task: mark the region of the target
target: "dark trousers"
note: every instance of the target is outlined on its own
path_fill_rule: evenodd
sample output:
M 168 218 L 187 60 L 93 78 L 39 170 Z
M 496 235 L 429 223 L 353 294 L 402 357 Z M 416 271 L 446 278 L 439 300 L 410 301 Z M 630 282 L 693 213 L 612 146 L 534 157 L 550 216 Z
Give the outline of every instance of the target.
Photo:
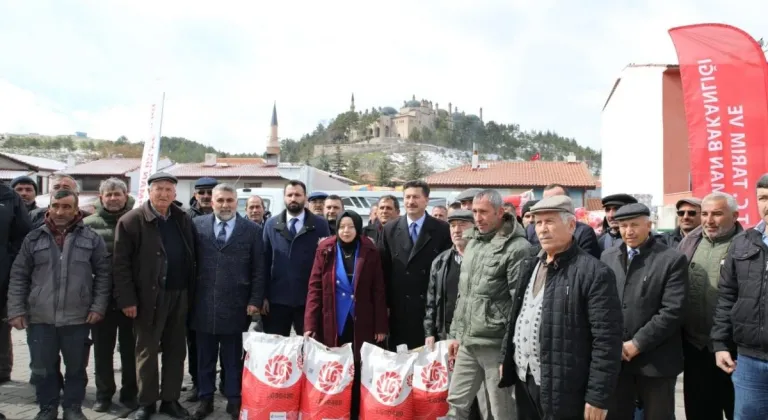
M 196 335 L 198 355 L 198 393 L 200 400 L 211 400 L 216 389 L 215 381 L 217 360 L 221 359 L 221 366 L 224 379 L 224 387 L 223 392 L 230 404 L 239 404 L 241 400 L 241 382 L 243 365 L 242 356 L 243 352 L 242 333 L 219 335 L 205 333 L 197 331 Z
M 515 390 L 515 399 L 517 411 L 517 420 L 544 420 L 540 397 L 540 387 L 535 382 L 533 376 L 529 373 L 526 378 L 525 383 L 516 377 Z M 583 414 L 569 418 L 558 418 L 558 420 L 583 420 Z
M 67 408 L 81 405 L 85 396 L 85 390 L 87 383 L 86 371 L 87 361 L 86 353 L 82 350 L 87 346 L 90 326 L 86 324 L 58 327 L 51 324 L 30 324 L 27 328 L 27 338 L 31 361 L 32 371 L 34 378 L 37 400 L 40 407 L 59 407 L 61 386 L 59 380 L 58 359 L 61 354 L 65 367 L 62 407 Z
M 11 328 L 9 323 L 0 319 L 0 379 L 10 379 L 13 365 L 13 348 L 11 338 Z M 5 307 L 5 302 L 0 302 L 0 318 L 4 319 L 7 315 L 7 311 Z M 0 299 L 4 300 L 5 294 L 0 294 Z
M 656 420 L 675 420 L 675 391 L 676 377 L 650 377 L 621 372 L 613 398 L 614 402 L 607 415 L 607 420 L 631 420 L 635 419 L 636 402 L 639 398 L 643 403 L 644 418 Z
M 270 304 L 269 314 L 263 317 L 264 332 L 268 334 L 274 334 L 281 335 L 286 337 L 290 336 L 292 325 L 297 335 L 303 335 L 304 317 L 305 306 L 293 307 L 285 305 L 274 304 Z
M 352 397 L 350 415 L 350 420 L 356 420 L 359 418 L 361 391 L 361 367 L 359 362 L 355 361 L 355 365 L 352 389 Z M 354 347 L 354 321 L 352 317 L 348 316 L 344 326 L 344 329 L 338 340 L 338 345 L 341 346 L 348 343 L 352 343 Z
M 162 290 L 158 295 L 153 323 L 148 325 L 140 322 L 134 322 L 134 328 L 136 339 L 136 370 L 138 381 L 138 401 L 141 406 L 147 406 L 153 404 L 159 399 L 163 401 L 175 401 L 179 399 L 184 372 L 184 363 L 186 355 L 186 322 L 188 306 L 187 300 L 188 296 L 186 290 Z M 162 349 L 162 369 L 158 365 L 158 355 Z M 162 387 L 158 386 L 161 379 Z
M 134 400 L 137 393 L 135 345 L 135 340 L 133 328 L 133 320 L 125 316 L 119 309 L 109 309 L 102 321 L 94 325 L 91 330 L 94 349 L 96 396 L 97 400 L 111 400 L 116 391 L 113 363 L 115 345 L 119 341 L 119 350 L 122 369 L 121 382 L 120 401 Z
M 197 365 L 198 361 L 198 357 L 196 333 L 193 329 L 187 329 L 187 336 L 188 366 L 188 372 L 192 380 L 193 386 L 198 387 L 198 369 Z M 220 383 L 223 384 L 225 380 L 225 373 L 223 368 L 220 373 Z M 223 359 L 220 357 L 220 366 L 224 365 Z
M 716 366 L 715 355 L 706 348 L 699 349 L 683 339 L 684 365 L 684 401 L 686 418 L 700 420 L 722 420 L 724 413 L 727 420 L 734 420 L 734 388 L 730 376 Z

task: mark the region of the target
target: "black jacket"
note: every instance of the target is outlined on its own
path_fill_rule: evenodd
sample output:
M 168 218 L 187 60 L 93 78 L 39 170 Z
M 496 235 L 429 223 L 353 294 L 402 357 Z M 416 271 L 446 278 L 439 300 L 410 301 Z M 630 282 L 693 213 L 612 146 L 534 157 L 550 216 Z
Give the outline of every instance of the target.
M 21 247 L 23 241 L 27 234 L 31 229 L 31 223 L 27 209 L 20 196 L 12 189 L 8 186 L 0 183 L 0 308 L 5 307 L 6 301 L 6 293 L 8 288 L 10 268 L 15 258 Z
M 387 303 L 390 310 L 390 348 L 395 348 L 399 344 L 407 344 L 410 349 L 422 346 L 425 338 L 422 320 L 425 316 L 426 298 L 430 272 L 433 260 L 442 252 L 452 246 L 448 224 L 427 214 L 415 245 L 411 244 L 406 216 L 402 216 L 385 224 L 379 244 L 382 258 L 387 297 Z
M 609 407 L 621 368 L 623 318 L 614 275 L 611 269 L 585 252 L 574 241 L 569 249 L 562 253 L 549 265 L 544 291 L 540 337 L 541 371 L 540 401 L 546 418 L 565 418 L 583 416 L 585 402 L 605 410 Z M 517 373 L 514 358 L 514 331 L 517 318 L 520 313 L 526 289 L 536 266 L 541 259 L 538 255 L 531 255 L 521 263 L 519 286 L 513 305 L 510 320 L 501 353 L 503 372 L 499 387 L 509 387 L 517 383 Z M 534 247 L 530 253 L 535 253 L 539 247 Z
M 660 234 L 662 240 L 668 247 L 676 249 L 682 240 L 683 236 L 680 227 L 674 228 L 674 230 Z
M 592 227 L 581 222 L 577 221 L 574 236 L 579 246 L 590 255 L 594 256 L 595 258 L 599 259 L 602 251 L 598 243 L 598 239 Z M 539 241 L 535 231 L 535 224 L 531 222 L 526 229 L 526 235 L 528 240 L 532 245 L 537 246 L 539 245 Z
M 762 233 L 754 228 L 745 231 L 734 237 L 721 269 L 718 288 L 719 294 L 711 336 L 715 351 L 729 351 L 735 344 L 739 354 L 768 361 L 768 286 L 768 249 L 762 240 Z
M 441 253 L 433 262 L 431 268 L 427 294 L 425 315 L 423 323 L 425 337 L 433 336 L 438 340 L 445 340 L 449 331 L 450 324 L 446 319 L 451 318 L 445 312 L 447 298 L 446 284 L 448 273 L 449 264 L 458 264 L 455 260 L 456 251 L 453 247 Z
M 638 248 L 639 252 L 627 266 L 627 248 L 626 244 L 606 250 L 600 259 L 612 269 L 616 277 L 619 296 L 622 305 L 624 324 L 623 341 L 634 340 L 640 353 L 629 362 L 623 362 L 622 370 L 628 373 L 652 377 L 675 377 L 683 370 L 683 360 L 681 332 L 688 289 L 688 267 L 685 255 L 651 237 Z

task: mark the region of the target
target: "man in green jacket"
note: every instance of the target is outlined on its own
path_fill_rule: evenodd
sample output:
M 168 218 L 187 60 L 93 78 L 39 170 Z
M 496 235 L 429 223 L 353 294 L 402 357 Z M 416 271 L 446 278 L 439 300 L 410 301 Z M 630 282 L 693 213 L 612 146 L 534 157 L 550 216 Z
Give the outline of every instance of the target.
M 528 253 L 530 246 L 524 230 L 514 217 L 504 212 L 502 196 L 496 190 L 484 190 L 475 195 L 472 207 L 476 227 L 464 233 L 469 240 L 464 252 L 459 282 L 459 297 L 448 337 L 453 340 L 449 347 L 449 357 L 455 357 L 455 366 L 448 397 L 450 408 L 448 416 L 462 420 L 468 418 L 472 402 L 482 385 L 486 383 L 491 412 L 494 420 L 510 420 L 516 418 L 514 401 L 510 392 L 495 386 L 499 381 L 498 356 L 507 326 L 518 279 L 520 263 Z
M 97 412 L 107 412 L 110 408 L 112 398 L 116 391 L 113 364 L 113 358 L 116 341 L 119 341 L 119 349 L 122 366 L 122 381 L 119 401 L 129 408 L 136 408 L 137 385 L 135 361 L 135 341 L 133 335 L 133 321 L 127 317 L 117 308 L 112 297 L 104 320 L 92 327 L 95 365 L 96 401 L 92 409 Z M 126 183 L 118 178 L 109 178 L 101 183 L 99 190 L 99 199 L 95 206 L 95 212 L 84 219 L 84 223 L 101 236 L 106 245 L 110 260 L 113 254 L 115 230 L 119 218 L 133 208 L 135 201 L 133 197 L 129 196 Z

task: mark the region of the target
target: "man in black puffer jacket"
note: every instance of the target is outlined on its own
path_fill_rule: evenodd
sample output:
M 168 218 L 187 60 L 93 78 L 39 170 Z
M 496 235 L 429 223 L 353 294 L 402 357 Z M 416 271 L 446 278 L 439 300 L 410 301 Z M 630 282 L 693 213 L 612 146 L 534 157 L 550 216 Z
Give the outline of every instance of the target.
M 718 289 L 718 300 L 711 335 L 717 366 L 732 377 L 735 392 L 734 418 L 755 419 L 768 419 L 768 405 L 765 398 L 768 387 L 768 316 L 766 305 L 768 290 L 766 283 L 768 264 L 768 233 L 765 226 L 768 222 L 768 174 L 764 174 L 757 182 L 757 196 L 758 212 L 763 218 L 754 228 L 748 229 L 734 237 L 721 268 Z M 732 353 L 735 349 L 736 353 L 735 361 Z
M 610 268 L 581 249 L 574 239 L 575 219 L 571 199 L 565 196 L 556 196 L 542 200 L 531 208 L 541 249 L 522 261 L 517 292 L 512 305 L 511 317 L 501 351 L 501 387 L 515 386 L 518 419 L 603 419 L 611 402 L 621 369 L 623 317 L 614 275 Z

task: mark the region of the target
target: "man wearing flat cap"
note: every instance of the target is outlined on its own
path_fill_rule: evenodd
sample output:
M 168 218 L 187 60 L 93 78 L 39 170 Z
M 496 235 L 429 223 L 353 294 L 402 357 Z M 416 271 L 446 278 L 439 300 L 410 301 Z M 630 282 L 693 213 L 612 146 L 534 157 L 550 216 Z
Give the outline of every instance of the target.
M 702 201 L 697 198 L 692 197 L 688 198 L 683 198 L 677 201 L 676 205 L 677 215 L 677 227 L 672 231 L 661 234 L 662 239 L 666 245 L 672 248 L 676 248 L 685 236 L 701 225 L 702 220 L 701 211 L 701 205 Z
M 675 417 L 675 386 L 677 377 L 683 369 L 683 354 L 681 332 L 688 286 L 688 270 L 686 257 L 678 251 L 665 245 L 652 234 L 649 208 L 639 203 L 631 203 L 623 206 L 613 214 L 613 220 L 618 224 L 623 243 L 603 252 L 601 260 L 613 270 L 622 307 L 623 319 L 623 331 L 622 368 L 613 404 L 608 413 L 608 420 L 631 420 L 634 415 L 636 398 L 642 400 L 646 419 L 670 419 Z
M 454 211 L 446 218 L 449 224 L 453 247 L 444 251 L 433 260 L 427 292 L 424 324 L 425 334 L 425 345 L 430 348 L 436 341 L 445 340 L 449 331 L 458 295 L 458 288 L 460 268 L 464 252 L 468 239 L 463 237 L 465 231 L 472 228 L 474 224 L 472 211 L 459 209 Z M 477 401 L 474 402 L 470 414 L 470 418 L 485 419 L 489 416 L 486 404 L 485 390 L 481 390 L 478 394 L 484 403 L 481 417 Z
M 483 190 L 476 188 L 469 188 L 461 192 L 456 196 L 455 201 L 459 203 L 461 209 L 472 211 L 472 205 L 474 197 Z
M 190 207 L 186 212 L 192 219 L 209 214 L 213 213 L 212 200 L 212 190 L 219 183 L 215 178 L 207 177 L 202 177 L 197 180 L 194 185 L 195 192 L 189 203 Z M 198 398 L 197 351 L 195 330 L 188 328 L 187 333 L 188 365 L 188 369 L 192 382 L 192 388 L 186 398 L 187 402 L 198 402 Z
M 313 191 L 315 192 L 310 193 L 307 199 L 307 206 L 311 213 L 325 218 L 325 201 L 328 197 L 328 193 L 317 191 Z
M 189 202 L 190 206 L 186 213 L 192 218 L 209 214 L 213 211 L 212 206 L 212 190 L 218 183 L 216 179 L 209 177 L 202 177 L 195 182 L 194 187 L 195 192 Z
M 572 202 L 568 196 L 552 196 L 541 200 L 529 210 L 534 214 L 534 223 L 540 246 L 531 250 L 530 255 L 521 262 L 519 270 L 520 275 L 500 358 L 502 362 L 500 388 L 514 385 L 519 419 L 568 419 L 603 420 L 608 412 L 621 367 L 622 341 L 622 312 L 613 271 L 602 262 L 586 253 L 574 239 L 576 221 Z
M 599 246 L 601 251 L 620 245 L 622 241 L 618 223 L 614 218 L 615 212 L 623 206 L 628 204 L 637 203 L 637 199 L 629 194 L 615 194 L 607 196 L 602 199 L 602 204 L 605 214 L 603 222 L 603 232 L 598 241 Z
M 115 298 L 118 306 L 126 316 L 134 319 L 139 408 L 136 412 L 136 420 L 147 420 L 156 410 L 156 401 L 161 399 L 160 412 L 175 418 L 185 418 L 190 414 L 178 403 L 184 371 L 187 315 L 195 286 L 196 267 L 195 244 L 196 233 L 190 216 L 174 204 L 177 179 L 170 174 L 159 172 L 149 177 L 149 200 L 127 213 L 117 222 L 113 261 Z M 162 351 L 162 370 L 158 369 L 158 355 Z
M 599 259 L 600 255 L 602 251 L 599 246 L 597 237 L 593 228 L 586 224 L 576 220 L 576 224 L 574 236 L 579 246 L 589 254 Z M 548 198 L 558 196 L 563 196 L 568 197 L 568 193 L 567 188 L 559 184 L 550 184 L 544 188 L 542 196 Z M 526 236 L 529 242 L 534 245 L 538 245 L 539 241 L 533 224 L 529 224 L 526 229 Z

